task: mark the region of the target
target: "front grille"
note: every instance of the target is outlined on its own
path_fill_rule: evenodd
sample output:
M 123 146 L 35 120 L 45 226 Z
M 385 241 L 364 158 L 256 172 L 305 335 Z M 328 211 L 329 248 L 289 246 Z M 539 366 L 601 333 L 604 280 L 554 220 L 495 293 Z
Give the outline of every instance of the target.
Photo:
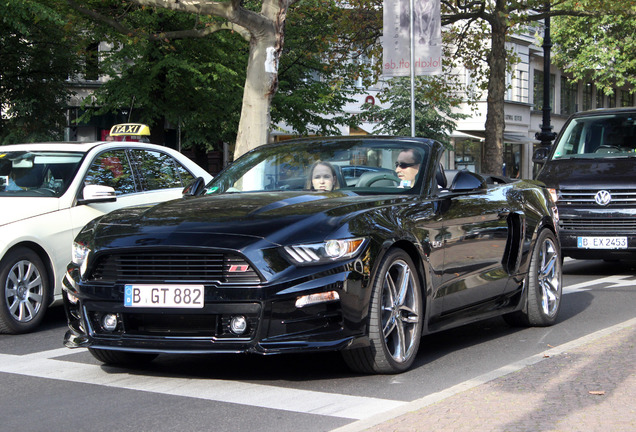
M 560 189 L 558 203 L 561 206 L 588 207 L 596 208 L 603 207 L 636 207 L 636 190 L 624 189 L 580 189 L 575 190 L 565 189 Z M 611 202 L 605 206 L 601 206 L 595 202 L 596 195 L 600 190 L 604 190 L 610 193 L 611 197 Z
M 89 280 L 120 282 L 166 282 L 171 281 L 207 283 L 205 284 L 224 283 L 257 284 L 262 281 L 251 265 L 240 256 L 230 254 L 210 253 L 193 253 L 171 252 L 165 252 L 133 253 L 112 254 L 99 257 L 90 275 Z
M 587 232 L 594 233 L 620 233 L 631 234 L 636 233 L 636 218 L 596 218 L 592 219 L 586 218 L 567 218 L 561 217 L 559 224 L 561 229 L 565 231 L 574 231 L 578 233 L 583 233 Z

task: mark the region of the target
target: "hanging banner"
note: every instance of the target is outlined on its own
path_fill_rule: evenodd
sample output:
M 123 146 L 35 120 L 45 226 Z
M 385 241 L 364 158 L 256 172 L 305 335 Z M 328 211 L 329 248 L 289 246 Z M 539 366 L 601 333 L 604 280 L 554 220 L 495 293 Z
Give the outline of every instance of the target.
M 383 73 L 384 77 L 403 76 L 409 76 L 411 72 L 410 39 L 410 0 L 383 0 Z M 414 75 L 432 75 L 441 73 L 442 67 L 442 50 L 440 0 L 413 0 L 414 42 Z

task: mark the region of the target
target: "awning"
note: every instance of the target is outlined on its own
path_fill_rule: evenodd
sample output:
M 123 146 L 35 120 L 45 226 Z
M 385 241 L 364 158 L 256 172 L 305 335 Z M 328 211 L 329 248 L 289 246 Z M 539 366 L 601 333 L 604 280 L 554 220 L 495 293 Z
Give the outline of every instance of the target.
M 539 142 L 539 141 L 528 137 L 521 134 L 511 133 L 505 133 L 504 131 L 504 142 L 510 143 L 521 144 L 534 144 Z
M 539 141 L 528 137 L 523 135 L 524 134 L 509 132 L 504 132 L 503 141 L 507 143 L 520 144 L 534 144 L 539 142 Z M 483 131 L 455 131 L 451 133 L 451 138 L 462 139 L 472 139 L 482 141 L 484 141 L 485 137 Z
M 485 140 L 483 135 L 480 136 L 478 131 L 477 133 L 471 131 L 470 133 L 458 131 L 454 131 L 451 135 L 451 138 L 470 139 L 475 139 L 481 141 Z

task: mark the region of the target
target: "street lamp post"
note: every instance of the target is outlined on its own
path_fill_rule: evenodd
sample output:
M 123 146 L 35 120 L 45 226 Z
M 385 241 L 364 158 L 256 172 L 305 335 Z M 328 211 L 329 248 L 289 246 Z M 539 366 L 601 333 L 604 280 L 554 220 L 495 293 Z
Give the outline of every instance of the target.
M 551 61 L 550 57 L 550 53 L 552 45 L 550 34 L 550 4 L 548 0 L 546 3 L 546 12 L 549 14 L 545 17 L 544 24 L 545 22 L 544 38 L 542 46 L 544 53 L 544 65 L 543 69 L 544 73 L 543 96 L 543 121 L 541 127 L 541 132 L 535 134 L 536 139 L 540 141 L 542 146 L 547 150 L 551 145 L 557 134 L 552 131 L 551 120 L 550 91 L 550 65 Z

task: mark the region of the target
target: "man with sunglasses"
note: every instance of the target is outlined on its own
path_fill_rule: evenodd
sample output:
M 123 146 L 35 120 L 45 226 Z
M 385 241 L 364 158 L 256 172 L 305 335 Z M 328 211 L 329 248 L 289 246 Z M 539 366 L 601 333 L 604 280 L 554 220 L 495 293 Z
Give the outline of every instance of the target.
M 401 180 L 400 187 L 412 187 L 419 170 L 421 161 L 421 155 L 415 149 L 405 149 L 399 152 L 395 165 L 397 177 Z

